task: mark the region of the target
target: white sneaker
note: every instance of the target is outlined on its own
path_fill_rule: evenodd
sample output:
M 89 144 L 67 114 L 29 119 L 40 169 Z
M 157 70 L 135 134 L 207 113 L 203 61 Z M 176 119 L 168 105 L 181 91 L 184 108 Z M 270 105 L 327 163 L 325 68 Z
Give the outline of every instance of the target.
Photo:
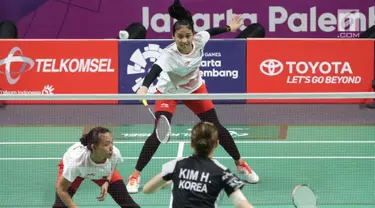
M 138 193 L 138 192 L 140 185 L 140 178 L 141 178 L 139 174 L 133 174 L 129 177 L 128 182 L 126 189 L 127 188 L 128 193 L 133 194 Z
M 255 184 L 259 182 L 259 177 L 248 165 L 244 160 L 243 162 L 239 163 L 241 164 L 237 166 L 237 171 L 240 173 L 245 175 L 246 179 L 249 183 Z

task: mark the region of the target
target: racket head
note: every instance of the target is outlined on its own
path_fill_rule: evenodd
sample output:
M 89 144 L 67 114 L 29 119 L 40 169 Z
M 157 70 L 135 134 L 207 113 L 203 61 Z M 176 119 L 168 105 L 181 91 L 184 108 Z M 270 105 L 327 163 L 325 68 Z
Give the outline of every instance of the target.
M 306 184 L 298 184 L 294 189 L 292 193 L 292 199 L 293 203 L 296 208 L 317 208 L 317 198 L 315 193 L 313 189 L 312 189 Z
M 171 128 L 170 123 L 166 116 L 162 115 L 157 119 L 156 120 L 156 125 L 155 127 L 156 135 L 158 139 L 161 143 L 167 143 L 170 141 L 171 133 Z

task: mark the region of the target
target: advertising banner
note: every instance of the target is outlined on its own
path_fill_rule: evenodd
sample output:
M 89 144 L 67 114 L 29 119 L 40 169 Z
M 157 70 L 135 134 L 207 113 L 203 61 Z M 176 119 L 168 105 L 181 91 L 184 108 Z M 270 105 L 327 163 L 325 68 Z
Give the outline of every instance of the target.
M 358 1 L 316 0 L 249 0 L 221 1 L 215 4 L 212 0 L 181 0 L 183 6 L 189 9 L 193 16 L 196 31 L 205 30 L 209 28 L 228 25 L 233 14 L 243 14 L 245 25 L 252 23 L 261 23 L 265 28 L 267 37 L 308 38 L 356 38 L 363 31 L 375 24 L 375 7 L 374 0 L 362 0 Z M 72 1 L 62 0 L 34 0 L 29 2 L 9 0 L 2 0 L 0 19 L 7 19 L 16 22 L 19 29 L 20 37 L 25 38 L 113 38 L 117 37 L 119 30 L 124 29 L 132 23 L 137 22 L 141 23 L 147 28 L 147 39 L 167 39 L 171 38 L 173 20 L 168 13 L 168 8 L 174 0 L 165 0 L 161 1 L 149 0 L 136 1 L 128 0 L 76 0 Z M 234 38 L 236 33 L 227 33 L 213 38 Z
M 118 42 L 110 40 L 105 41 L 99 40 L 94 41 L 64 40 L 34 40 L 30 41 L 20 40 L 18 41 L 1 41 L 0 56 L 0 83 L 1 93 L 6 94 L 112 94 L 118 94 Z M 91 101 L 56 101 L 55 103 L 94 103 Z M 95 101 L 95 103 L 117 103 L 117 101 Z M 35 101 L 34 103 L 52 103 L 49 101 Z M 18 102 L 7 102 L 10 103 L 20 103 Z
M 200 67 L 201 71 L 201 75 L 207 86 L 209 93 L 246 93 L 246 40 L 211 40 L 206 45 L 204 51 L 204 56 Z M 135 93 L 142 84 L 145 77 L 151 68 L 153 63 L 159 58 L 162 49 L 173 42 L 169 40 L 132 40 L 130 41 L 120 41 L 119 52 L 120 52 L 119 89 L 119 93 Z M 149 93 L 155 93 L 157 80 L 150 86 Z M 247 101 L 224 101 L 214 100 L 214 102 L 240 102 L 244 103 Z M 139 103 L 139 101 L 124 101 L 123 103 Z
M 374 42 L 371 40 L 309 40 L 304 39 L 286 40 L 288 39 L 280 40 L 276 39 L 272 40 L 247 40 L 247 93 L 272 93 L 325 92 L 366 92 L 371 91 L 371 83 L 374 76 Z M 283 100 L 279 102 L 294 102 L 299 103 L 303 102 L 336 103 L 361 103 L 369 101 L 362 99 L 322 100 Z M 248 102 L 259 102 L 250 99 Z M 275 100 L 263 101 L 266 102 L 275 102 Z

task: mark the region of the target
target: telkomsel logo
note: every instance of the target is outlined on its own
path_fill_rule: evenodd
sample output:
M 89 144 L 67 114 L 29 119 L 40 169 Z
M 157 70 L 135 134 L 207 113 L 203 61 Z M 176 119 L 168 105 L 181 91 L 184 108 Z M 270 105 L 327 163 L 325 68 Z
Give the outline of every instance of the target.
M 5 59 L 0 60 L 0 67 L 5 64 L 5 70 L 0 69 L 0 73 L 4 74 L 9 84 L 13 85 L 17 83 L 20 79 L 23 73 L 29 71 L 35 67 L 35 71 L 38 73 L 115 73 L 115 68 L 113 67 L 112 58 L 46 58 L 37 58 L 33 59 L 23 56 L 22 50 L 18 47 L 13 47 L 10 51 L 8 55 Z M 12 67 L 12 63 L 17 63 L 15 62 L 22 63 L 21 69 L 16 70 Z
M 267 76 L 273 77 L 278 76 L 283 76 L 287 75 L 285 82 L 289 84 L 354 84 L 361 84 L 361 76 L 355 76 L 352 69 L 350 62 L 334 61 L 329 62 L 327 61 L 285 61 L 284 63 L 278 60 L 274 59 L 269 59 L 262 62 L 259 68 L 262 73 Z
M 29 71 L 33 68 L 35 63 L 32 59 L 23 56 L 22 51 L 19 47 L 15 47 L 10 50 L 10 51 L 8 55 L 5 59 L 0 60 L 0 67 L 5 64 L 5 68 L 4 72 L 1 67 L 0 70 L 0 74 L 5 74 L 5 76 L 9 84 L 13 85 L 17 83 L 21 77 L 21 75 L 25 72 Z M 15 62 L 23 63 L 22 64 L 21 69 L 12 71 L 11 64 Z M 15 56 L 16 52 L 19 52 L 19 56 Z

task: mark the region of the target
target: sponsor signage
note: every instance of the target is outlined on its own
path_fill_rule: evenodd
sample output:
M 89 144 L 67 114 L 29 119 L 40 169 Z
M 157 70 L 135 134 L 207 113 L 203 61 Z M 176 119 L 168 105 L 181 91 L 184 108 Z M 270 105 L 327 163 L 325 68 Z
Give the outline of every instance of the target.
M 203 59 L 200 67 L 202 76 L 207 86 L 209 93 L 246 93 L 246 40 L 210 40 L 205 46 Z M 142 84 L 145 77 L 151 68 L 153 63 L 157 60 L 164 47 L 172 43 L 172 41 L 166 40 L 149 40 L 139 41 L 136 40 L 132 41 L 120 41 L 119 51 L 120 51 L 119 89 L 120 93 L 135 93 Z M 157 80 L 150 86 L 149 93 L 155 93 Z M 246 102 L 244 101 L 226 101 L 214 100 L 215 103 L 222 102 Z M 139 103 L 139 101 L 124 101 L 120 103 Z
M 275 39 L 262 41 L 248 40 L 247 45 L 247 93 L 284 93 L 307 92 L 366 92 L 371 91 L 371 83 L 374 76 L 374 44 L 372 40 L 316 40 L 312 39 L 282 40 Z M 321 103 L 340 102 L 350 103 L 367 102 L 365 99 L 355 99 L 327 100 L 323 99 L 321 100 L 281 100 L 281 102 L 317 102 Z M 250 100 L 247 102 L 258 102 L 258 100 Z M 275 102 L 275 100 L 263 101 L 266 102 Z
M 25 41 L 21 40 L 19 41 L 2 41 L 0 51 L 0 81 L 2 90 L 1 94 L 107 94 L 114 94 L 118 93 L 118 45 L 117 41 L 100 41 L 102 40 L 88 41 L 56 40 L 39 40 Z M 94 101 L 55 101 L 59 103 L 91 103 Z M 95 103 L 117 103 L 117 101 L 95 101 Z M 32 103 L 52 103 L 49 101 L 36 101 Z

